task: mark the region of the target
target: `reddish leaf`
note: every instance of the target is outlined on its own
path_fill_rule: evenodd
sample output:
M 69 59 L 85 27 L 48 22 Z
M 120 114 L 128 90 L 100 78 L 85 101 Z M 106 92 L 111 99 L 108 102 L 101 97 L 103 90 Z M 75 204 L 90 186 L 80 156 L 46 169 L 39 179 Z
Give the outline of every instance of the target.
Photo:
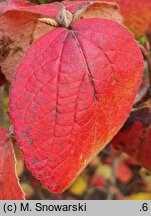
M 10 142 L 7 138 L 8 132 L 7 130 L 0 127 L 0 158 L 1 156 L 0 165 L 0 200 L 20 200 L 24 199 L 24 194 L 22 190 L 19 185 L 17 176 L 16 175 L 15 161 L 14 154 L 12 146 Z
M 122 14 L 124 18 L 125 24 L 135 35 L 137 39 L 149 32 L 151 28 L 151 0 L 104 0 L 107 2 L 116 2 L 119 6 Z M 100 2 L 103 0 L 99 0 Z M 95 0 L 91 0 L 93 1 Z
M 134 112 L 133 111 L 124 126 L 111 142 L 115 148 L 116 148 L 125 152 L 129 155 L 134 159 L 138 161 L 141 165 L 151 170 L 151 109 L 147 108 L 143 108 Z
M 21 0 L 17 1 L 12 0 L 7 2 L 0 2 L 0 14 L 2 14 L 0 18 L 0 45 L 1 49 L 0 64 L 2 68 L 2 71 L 5 75 L 8 81 L 12 82 L 15 72 L 26 50 L 34 40 L 38 38 L 47 32 L 53 29 L 53 27 L 45 24 L 41 22 L 37 21 L 37 18 L 45 16 L 48 17 L 55 17 L 58 12 L 59 12 L 59 8 L 58 4 L 41 5 L 33 6 L 28 4 Z M 115 5 L 111 5 L 107 3 L 97 4 L 88 2 L 77 3 L 73 2 L 63 2 L 62 4 L 72 13 L 74 13 L 84 7 L 84 6 L 91 5 L 88 9 L 83 15 L 83 18 L 94 17 L 100 17 L 114 19 L 121 22 L 121 17 Z
M 71 25 L 71 30 L 61 27 L 54 30 L 46 34 L 33 43 L 26 53 L 17 71 L 14 81 L 10 96 L 10 115 L 13 122 L 19 145 L 23 153 L 26 164 L 33 174 L 36 177 L 53 192 L 63 192 L 79 174 L 89 162 L 111 139 L 117 132 L 123 124 L 127 117 L 130 111 L 139 86 L 141 81 L 143 69 L 143 61 L 141 53 L 131 33 L 114 21 L 105 19 L 86 19 L 76 22 Z

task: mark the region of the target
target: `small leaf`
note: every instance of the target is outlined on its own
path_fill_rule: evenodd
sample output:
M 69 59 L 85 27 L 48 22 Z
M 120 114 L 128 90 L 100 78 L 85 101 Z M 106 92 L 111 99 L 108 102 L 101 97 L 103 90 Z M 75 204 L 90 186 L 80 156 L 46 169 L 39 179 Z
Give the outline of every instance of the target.
M 13 147 L 12 149 L 12 145 L 10 142 L 7 137 L 8 133 L 8 131 L 0 127 L 0 159 L 1 157 L 0 164 L 0 200 L 20 200 L 24 199 L 24 194 L 19 184 L 18 179 L 16 175 L 15 161 Z

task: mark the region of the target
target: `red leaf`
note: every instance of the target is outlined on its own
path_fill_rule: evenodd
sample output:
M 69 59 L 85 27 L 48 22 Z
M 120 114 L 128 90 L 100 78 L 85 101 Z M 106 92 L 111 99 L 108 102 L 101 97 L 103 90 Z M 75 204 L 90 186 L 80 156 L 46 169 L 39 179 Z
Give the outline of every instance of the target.
M 71 30 L 61 27 L 54 30 L 46 34 L 33 43 L 26 53 L 17 71 L 10 96 L 10 115 L 13 122 L 19 145 L 23 153 L 26 164 L 33 174 L 36 177 L 53 192 L 63 192 L 79 174 L 89 162 L 111 139 L 117 132 L 123 124 L 127 117 L 130 111 L 139 86 L 141 81 L 143 69 L 143 61 L 141 53 L 132 35 L 124 28 L 117 23 L 113 21 L 105 19 L 86 19 L 76 22 L 71 25 Z
M 151 119 L 151 109 L 147 108 L 143 108 L 134 112 L 133 111 L 124 126 L 111 142 L 115 148 L 116 148 L 125 152 L 129 155 L 135 160 L 137 161 L 143 166 L 151 170 Z
M 10 142 L 7 138 L 8 132 L 9 131 L 0 127 L 0 158 L 1 156 L 0 165 L 0 200 L 20 200 L 24 199 L 24 194 L 22 190 L 19 185 L 17 176 L 16 175 L 15 161 L 14 154 L 12 146 Z

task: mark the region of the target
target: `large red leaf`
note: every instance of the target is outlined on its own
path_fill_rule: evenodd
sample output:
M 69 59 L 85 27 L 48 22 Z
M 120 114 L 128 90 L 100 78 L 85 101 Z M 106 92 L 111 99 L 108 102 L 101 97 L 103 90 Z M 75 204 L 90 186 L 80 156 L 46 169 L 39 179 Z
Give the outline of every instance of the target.
M 127 117 L 130 111 L 142 77 L 143 67 L 143 61 L 141 53 L 131 33 L 117 23 L 110 19 L 91 19 L 81 20 L 71 25 L 71 30 L 61 27 L 54 30 L 46 34 L 33 43 L 26 53 L 17 71 L 10 94 L 10 116 L 13 123 L 18 142 L 24 156 L 26 164 L 33 174 L 36 177 L 53 192 L 61 192 L 65 190 L 89 162 L 111 139 L 117 132 L 123 124 Z
M 139 38 L 144 35 L 148 32 L 151 31 L 151 0 L 104 0 L 107 2 L 114 2 L 118 3 L 119 6 L 122 14 L 124 18 L 124 22 L 127 27 L 135 34 L 136 38 Z M 102 2 L 102 0 L 99 0 L 99 2 Z M 80 1 L 84 1 L 86 0 L 82 0 Z M 95 0 L 91 0 L 93 1 Z
M 0 65 L 4 74 L 8 81 L 12 82 L 15 72 L 26 50 L 34 40 L 38 38 L 47 32 L 53 29 L 53 27 L 38 21 L 37 19 L 41 17 L 55 17 L 59 10 L 59 5 L 55 3 L 54 4 L 40 5 L 32 5 L 26 2 L 19 0 L 8 0 L 10 1 L 0 2 L 0 46 L 1 50 L 0 61 Z M 82 15 L 87 18 L 90 17 L 100 17 L 114 19 L 121 23 L 121 17 L 117 9 L 116 5 L 111 5 L 107 3 L 99 4 L 92 3 L 88 2 L 62 2 L 62 6 L 63 4 L 72 14 L 84 7 L 91 4 L 91 7 Z
M 15 161 L 13 149 L 11 144 L 7 137 L 9 131 L 0 127 L 0 200 L 20 200 L 24 199 L 24 194 L 22 190 L 19 185 L 18 179 L 16 175 Z
M 114 147 L 125 152 L 129 155 L 135 160 L 137 161 L 143 166 L 151 170 L 151 109 L 147 108 L 143 108 L 131 113 L 131 114 L 124 126 L 111 142 Z

